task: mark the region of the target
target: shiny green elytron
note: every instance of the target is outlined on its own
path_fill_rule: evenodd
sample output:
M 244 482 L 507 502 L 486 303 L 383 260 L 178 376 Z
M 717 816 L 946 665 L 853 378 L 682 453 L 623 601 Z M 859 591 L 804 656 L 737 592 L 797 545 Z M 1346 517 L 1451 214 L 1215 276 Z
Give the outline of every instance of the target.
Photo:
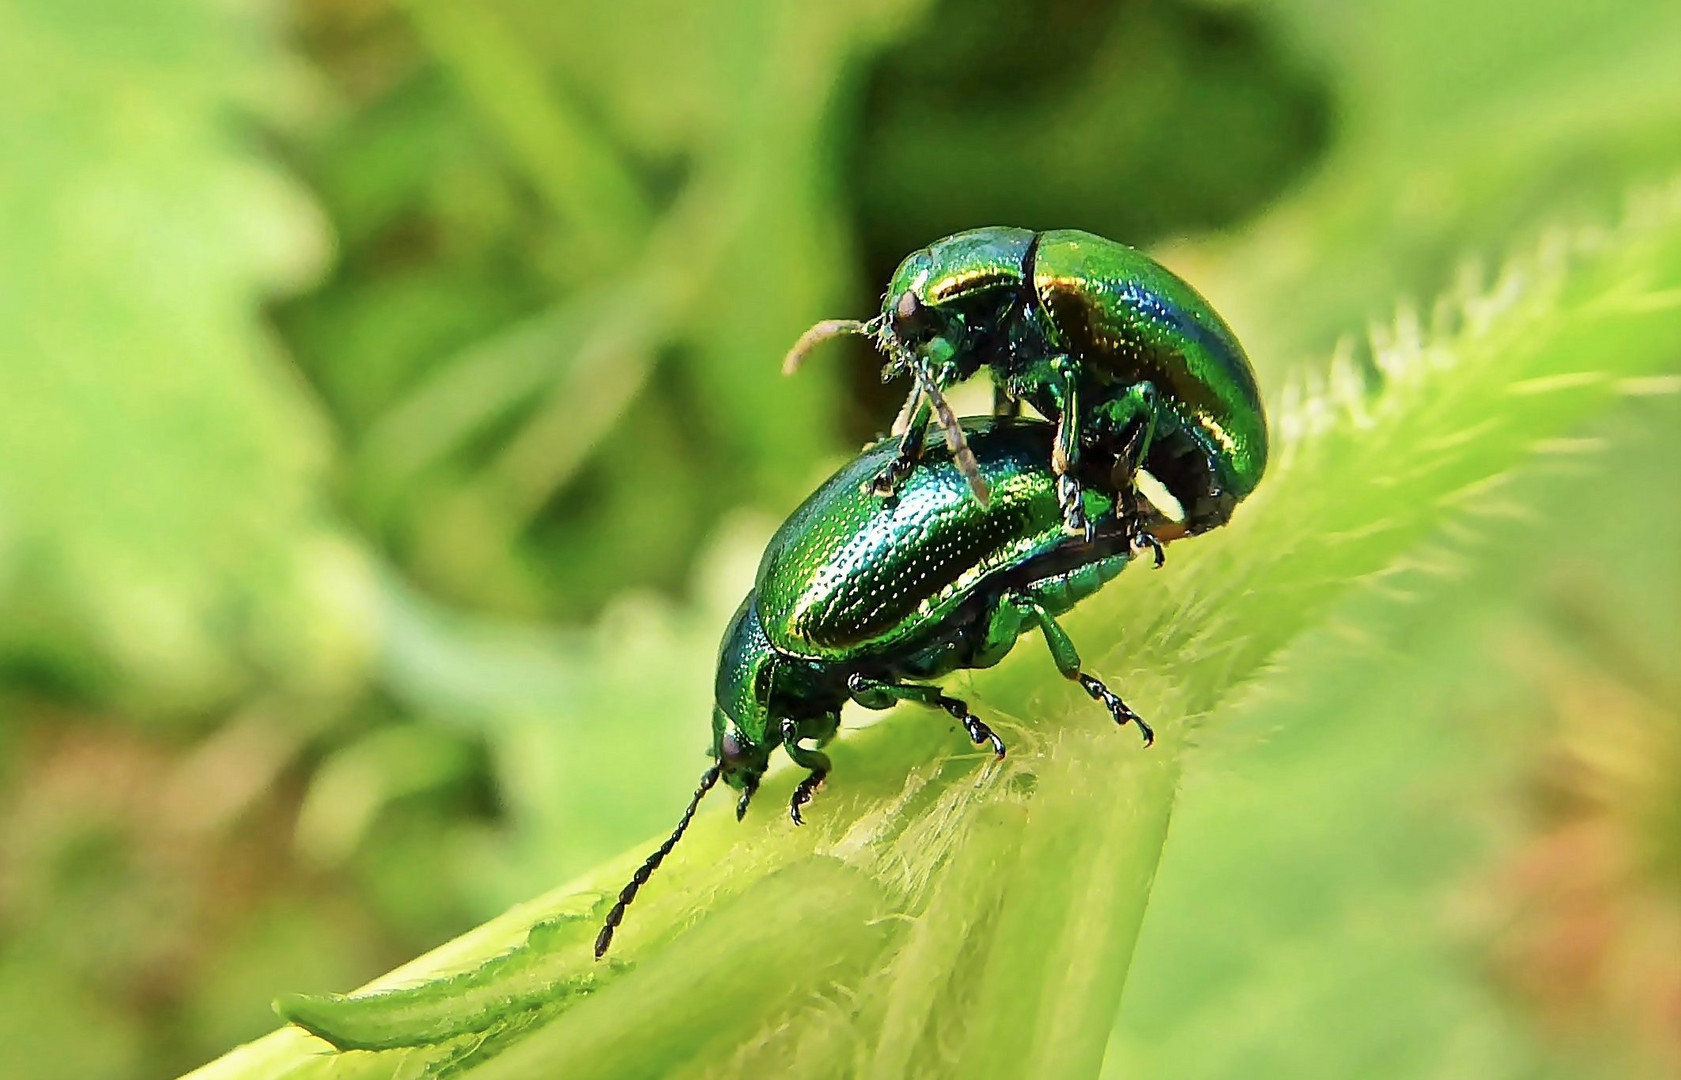
M 872 481 L 878 492 L 891 492 L 910 475 L 922 450 L 925 428 L 936 415 L 978 498 L 985 501 L 988 484 L 970 465 L 959 428 L 941 392 L 988 366 L 994 379 L 996 414 L 1013 415 L 1022 400 L 1059 424 L 1049 460 L 1058 478 L 1066 525 L 1085 529 L 1079 462 L 1096 448 L 1116 456 L 1120 468 L 1103 485 L 1120 495 L 1119 513 L 1142 525 L 1143 507 L 1131 484 L 1135 468 L 1144 467 L 1180 502 L 1189 534 L 1224 524 L 1239 501 L 1253 491 L 1265 470 L 1269 443 L 1263 406 L 1247 356 L 1229 327 L 1191 286 L 1140 251 L 1087 232 L 990 227 L 954 234 L 906 257 L 891 279 L 876 319 L 822 321 L 801 337 L 783 364 L 791 372 L 816 343 L 840 334 L 866 334 L 887 358 L 887 372 L 915 379 L 903 413 L 899 452 Z
M 1137 724 L 1147 744 L 1154 738 L 1148 726 L 1096 677 L 1082 670 L 1077 649 L 1055 619 L 1115 577 L 1132 557 L 1130 530 L 1114 517 L 1111 497 L 1093 488 L 1082 495 L 1090 520 L 1108 523 L 1078 536 L 1065 530 L 1057 480 L 1045 467 L 1054 429 L 1040 421 L 982 418 L 962 422 L 975 467 L 992 494 L 984 505 L 969 496 L 968 480 L 949 450 L 931 450 L 887 500 L 868 492 L 868 482 L 892 462 L 899 450 L 891 439 L 868 449 L 825 482 L 777 531 L 763 556 L 754 585 L 726 630 L 719 657 L 713 718 L 714 759 L 676 829 L 622 890 L 596 941 L 596 956 L 603 954 L 635 893 L 680 839 L 701 799 L 720 779 L 741 793 L 737 813 L 743 815 L 778 746 L 808 773 L 794 789 L 789 810 L 794 821 L 831 768 L 820 747 L 837 733 L 842 705 L 849 700 L 874 710 L 910 700 L 942 709 L 962 723 L 972 741 L 1004 756 L 1004 743 L 962 700 L 945 695 L 934 681 L 958 669 L 995 666 L 1026 630 L 1039 629 L 1060 672 L 1105 706 L 1118 724 Z

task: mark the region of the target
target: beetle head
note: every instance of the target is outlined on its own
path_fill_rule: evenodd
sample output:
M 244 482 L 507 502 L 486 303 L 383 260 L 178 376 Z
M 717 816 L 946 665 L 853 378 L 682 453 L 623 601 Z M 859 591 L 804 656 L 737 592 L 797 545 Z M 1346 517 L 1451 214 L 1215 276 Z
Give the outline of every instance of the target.
M 723 782 L 744 794 L 739 808 L 742 812 L 768 766 L 770 754 L 779 741 L 770 710 L 775 671 L 780 656 L 766 638 L 758 612 L 756 591 L 750 591 L 728 626 L 719 653 L 712 724 L 713 743 L 712 753 L 719 765 Z
M 967 378 L 997 355 L 1007 339 L 1011 314 L 1018 311 L 1028 280 L 1035 234 L 1030 230 L 992 225 L 953 234 L 905 257 L 891 278 L 883 300 L 877 331 L 884 351 L 897 366 L 904 367 L 907 357 L 893 355 L 898 351 L 921 360 L 927 374 L 944 386 Z
M 713 714 L 713 756 L 717 760 L 723 782 L 750 797 L 768 767 L 770 748 L 746 734 L 742 727 L 720 707 L 715 707 Z
M 889 373 L 915 376 L 918 367 L 939 386 L 945 387 L 973 375 L 976 365 L 963 348 L 967 330 L 960 306 L 935 295 L 935 266 L 931 252 L 926 248 L 906 258 L 895 273 L 884 296 L 881 314 L 875 322 L 878 345 L 887 358 Z

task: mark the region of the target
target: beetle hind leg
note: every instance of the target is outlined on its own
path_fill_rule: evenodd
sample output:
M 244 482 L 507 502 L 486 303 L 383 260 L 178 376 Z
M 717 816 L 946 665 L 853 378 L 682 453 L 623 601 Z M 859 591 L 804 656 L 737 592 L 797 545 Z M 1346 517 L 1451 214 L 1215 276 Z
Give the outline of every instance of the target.
M 1154 742 L 1154 732 L 1148 724 L 1098 678 L 1083 671 L 1080 658 L 1073 642 L 1041 599 L 1025 594 L 1015 594 L 1006 602 L 1019 613 L 1023 623 L 1037 623 L 1055 663 L 1064 677 L 1076 682 L 1093 698 L 1105 706 L 1118 725 L 1137 724 L 1147 748 Z

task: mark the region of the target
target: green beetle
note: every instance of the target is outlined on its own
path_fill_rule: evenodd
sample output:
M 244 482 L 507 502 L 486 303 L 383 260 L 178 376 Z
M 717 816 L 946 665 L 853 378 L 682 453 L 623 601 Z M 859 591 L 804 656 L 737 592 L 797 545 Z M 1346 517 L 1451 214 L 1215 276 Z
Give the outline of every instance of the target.
M 931 452 L 891 499 L 878 499 L 866 489 L 899 451 L 891 439 L 872 446 L 825 482 L 778 530 L 763 556 L 754 585 L 726 630 L 717 668 L 712 753 L 717 762 L 708 769 L 675 830 L 622 890 L 596 941 L 596 956 L 604 954 L 627 906 L 682 835 L 702 798 L 720 779 L 741 793 L 736 814 L 743 815 L 778 746 L 808 772 L 794 790 L 789 809 L 794 823 L 831 766 L 819 747 L 837 734 L 842 705 L 849 700 L 874 710 L 910 700 L 942 709 L 963 724 L 970 739 L 1004 756 L 1004 742 L 961 700 L 945 695 L 933 681 L 958 669 L 991 667 L 1003 659 L 1023 632 L 1039 628 L 1061 673 L 1105 706 L 1118 724 L 1136 723 L 1147 745 L 1154 739 L 1150 727 L 1096 677 L 1082 670 L 1076 647 L 1054 619 L 1115 577 L 1131 558 L 1131 534 L 1114 517 L 1111 497 L 1094 488 L 1083 495 L 1092 519 L 1110 522 L 1088 537 L 1065 531 L 1056 478 L 1044 467 L 1054 429 L 1041 421 L 980 418 L 962 422 L 975 467 L 992 492 L 985 505 L 969 497 L 967 478 L 951 452 Z
M 1193 288 L 1142 252 L 1084 231 L 989 227 L 954 234 L 906 257 L 892 277 L 879 316 L 867 322 L 831 319 L 810 328 L 789 353 L 783 368 L 791 373 L 815 344 L 844 333 L 869 335 L 889 362 L 883 375 L 908 374 L 916 380 L 895 430 L 901 433 L 899 452 L 870 482 L 880 494 L 894 491 L 916 466 L 929 420 L 936 416 L 978 499 L 987 498 L 986 479 L 976 470 L 942 390 L 989 366 L 995 385 L 995 413 L 1013 415 L 1024 400 L 1059 425 L 1050 455 L 1067 527 L 1087 529 L 1078 476 L 1080 458 L 1097 446 L 1117 457 L 1120 468 L 1104 484 L 1120 495 L 1119 513 L 1143 524 L 1131 473 L 1142 465 L 1180 502 L 1189 534 L 1222 525 L 1262 478 L 1269 445 L 1264 411 L 1250 364 L 1231 330 Z M 1137 541 L 1154 546 L 1149 532 L 1139 529 Z

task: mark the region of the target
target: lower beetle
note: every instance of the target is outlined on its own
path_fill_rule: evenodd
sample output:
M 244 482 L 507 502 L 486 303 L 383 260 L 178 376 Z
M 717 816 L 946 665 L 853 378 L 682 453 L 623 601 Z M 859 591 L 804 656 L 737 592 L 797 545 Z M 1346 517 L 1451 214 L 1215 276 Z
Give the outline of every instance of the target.
M 883 375 L 908 374 L 915 380 L 901 418 L 899 451 L 870 481 L 879 494 L 893 491 L 910 473 L 921 453 L 926 425 L 936 416 L 978 500 L 985 502 L 988 486 L 941 391 L 989 366 L 995 385 L 995 413 L 1013 415 L 1023 400 L 1059 425 L 1050 455 L 1066 524 L 1073 531 L 1087 528 L 1078 475 L 1079 459 L 1097 445 L 1116 455 L 1120 468 L 1107 486 L 1120 495 L 1120 513 L 1142 526 L 1131 472 L 1143 466 L 1180 502 L 1189 534 L 1220 526 L 1258 483 L 1266 466 L 1268 439 L 1263 407 L 1249 362 L 1231 330 L 1191 286 L 1140 251 L 1084 231 L 988 227 L 958 233 L 911 254 L 897 267 L 875 319 L 821 321 L 800 338 L 783 363 L 790 373 L 816 343 L 845 333 L 869 336 L 889 361 Z
M 673 833 L 640 867 L 609 912 L 594 949 L 603 956 L 630 902 L 684 833 L 701 799 L 720 779 L 741 793 L 736 816 L 743 816 L 777 746 L 808 772 L 794 790 L 788 811 L 795 823 L 831 765 L 819 748 L 837 734 L 842 705 L 849 700 L 874 710 L 909 700 L 942 709 L 958 720 L 976 745 L 987 744 L 1002 759 L 1005 743 L 961 701 L 931 682 L 958 669 L 991 667 L 1001 661 L 1024 631 L 1039 629 L 1060 672 L 1105 706 L 1118 724 L 1136 724 L 1149 746 L 1152 729 L 1096 677 L 1084 671 L 1074 644 L 1055 619 L 1117 575 L 1132 557 L 1131 532 L 1114 518 L 1111 497 L 1094 487 L 1082 495 L 1092 519 L 1109 522 L 1088 537 L 1064 530 L 1057 480 L 1043 465 L 1053 438 L 1052 426 L 1040 421 L 980 418 L 962 422 L 976 470 L 992 491 L 985 506 L 968 497 L 968 480 L 951 453 L 931 452 L 891 499 L 874 498 L 865 482 L 889 466 L 899 450 L 890 439 L 872 446 L 828 480 L 779 528 L 763 556 L 754 585 L 726 630 L 719 657 L 712 726 L 714 759 Z

